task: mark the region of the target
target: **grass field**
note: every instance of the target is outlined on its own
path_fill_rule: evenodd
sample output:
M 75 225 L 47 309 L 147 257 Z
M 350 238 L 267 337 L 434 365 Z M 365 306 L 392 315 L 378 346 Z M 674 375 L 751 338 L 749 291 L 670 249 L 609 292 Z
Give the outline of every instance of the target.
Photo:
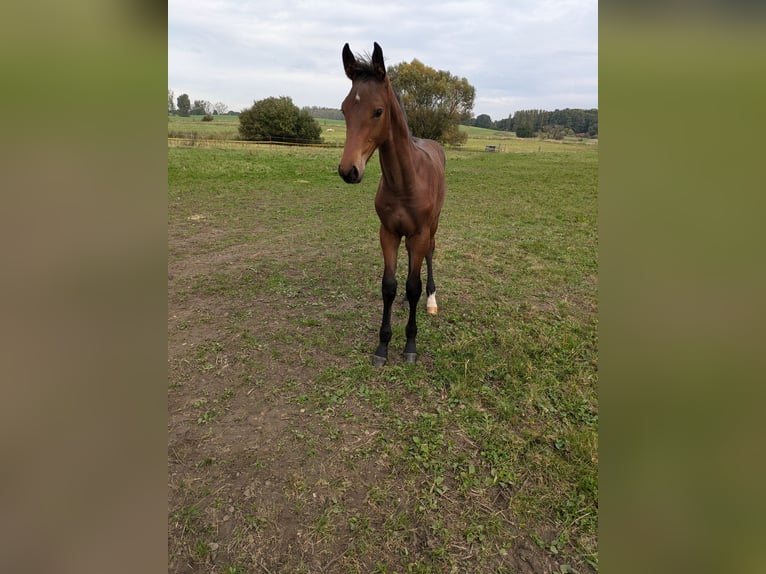
M 267 146 L 183 145 L 168 147 L 169 214 L 168 344 L 169 572 L 536 572 L 592 572 L 598 570 L 597 235 L 597 146 L 512 139 L 503 154 L 447 150 L 447 191 L 434 262 L 440 314 L 427 317 L 423 298 L 419 311 L 418 364 L 408 365 L 401 359 L 407 310 L 402 287 L 394 308 L 390 364 L 379 370 L 370 365 L 381 315 L 380 282 L 382 268 L 373 198 L 380 172 L 377 156 L 370 161 L 363 184 L 349 187 L 336 175 L 340 149 Z M 398 279 L 403 287 L 405 254 L 401 252 Z

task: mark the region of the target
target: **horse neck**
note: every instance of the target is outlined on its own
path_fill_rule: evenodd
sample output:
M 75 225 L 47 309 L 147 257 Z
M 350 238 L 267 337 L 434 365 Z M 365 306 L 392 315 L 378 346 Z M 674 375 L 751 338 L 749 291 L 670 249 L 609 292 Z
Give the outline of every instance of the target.
M 399 190 L 406 190 L 411 188 L 411 183 L 416 176 L 413 158 L 414 146 L 404 112 L 387 77 L 385 81 L 389 99 L 391 103 L 389 138 L 379 146 L 379 156 L 382 174 L 390 189 Z

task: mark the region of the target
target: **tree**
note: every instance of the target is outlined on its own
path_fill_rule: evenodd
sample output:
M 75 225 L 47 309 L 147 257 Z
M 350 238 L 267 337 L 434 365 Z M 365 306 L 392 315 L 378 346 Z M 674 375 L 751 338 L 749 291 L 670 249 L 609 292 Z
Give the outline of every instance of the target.
M 178 114 L 185 117 L 190 115 L 191 109 L 191 105 L 190 100 L 188 94 L 181 94 L 177 99 L 177 104 Z
M 209 101 L 201 100 L 195 100 L 191 110 L 191 115 L 207 115 L 211 114 L 212 110 L 212 106 Z
M 399 93 L 413 136 L 432 139 L 449 144 L 463 143 L 467 138 L 467 134 L 459 130 L 460 123 L 470 119 L 475 95 L 475 88 L 464 78 L 459 78 L 443 70 L 436 70 L 427 66 L 416 59 L 409 64 L 405 62 L 389 67 L 387 71 L 394 89 Z
M 253 106 L 242 111 L 239 117 L 240 122 L 239 131 L 240 137 L 245 140 L 257 141 L 267 140 L 276 141 L 306 143 L 320 143 L 321 126 L 304 110 L 299 110 L 290 97 L 283 96 L 278 98 L 272 97 L 254 102 Z
M 227 105 L 221 102 L 218 102 L 214 104 L 213 109 L 214 107 L 214 112 L 218 115 L 224 115 L 227 113 L 228 107 Z
M 500 131 L 513 131 L 511 128 L 512 118 L 508 117 L 497 121 L 493 123 L 493 129 Z
M 480 114 L 475 120 L 473 124 L 476 127 L 490 129 L 494 126 L 491 117 L 486 114 Z
M 173 90 L 169 89 L 168 90 L 168 114 L 175 114 L 176 112 L 175 98 Z

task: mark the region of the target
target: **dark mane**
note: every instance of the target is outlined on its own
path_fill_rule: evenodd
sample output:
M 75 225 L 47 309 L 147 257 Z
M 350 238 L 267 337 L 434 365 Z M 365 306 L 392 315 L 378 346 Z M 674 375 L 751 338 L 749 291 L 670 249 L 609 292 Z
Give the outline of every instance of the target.
M 376 79 L 377 75 L 371 60 L 371 56 L 367 53 L 360 55 L 355 55 L 356 61 L 354 72 L 356 80 L 366 81 Z

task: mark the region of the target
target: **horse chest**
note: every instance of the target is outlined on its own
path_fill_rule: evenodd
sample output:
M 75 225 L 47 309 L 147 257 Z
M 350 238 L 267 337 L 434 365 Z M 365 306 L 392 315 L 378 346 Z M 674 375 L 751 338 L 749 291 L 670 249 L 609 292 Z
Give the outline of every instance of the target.
M 419 231 L 416 224 L 417 218 L 417 214 L 404 206 L 387 203 L 375 206 L 382 225 L 388 230 L 403 236 L 410 236 L 414 235 Z

